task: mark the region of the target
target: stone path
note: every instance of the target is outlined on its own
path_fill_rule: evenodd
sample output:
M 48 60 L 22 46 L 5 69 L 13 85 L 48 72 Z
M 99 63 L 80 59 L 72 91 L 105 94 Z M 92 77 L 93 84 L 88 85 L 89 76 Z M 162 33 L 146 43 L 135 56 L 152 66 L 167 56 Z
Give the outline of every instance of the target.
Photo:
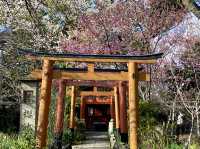
M 72 146 L 72 149 L 110 149 L 110 145 L 107 132 L 90 131 L 89 131 L 87 131 L 86 133 L 85 131 L 86 139 L 87 140 L 83 141 L 83 144 L 77 145 Z

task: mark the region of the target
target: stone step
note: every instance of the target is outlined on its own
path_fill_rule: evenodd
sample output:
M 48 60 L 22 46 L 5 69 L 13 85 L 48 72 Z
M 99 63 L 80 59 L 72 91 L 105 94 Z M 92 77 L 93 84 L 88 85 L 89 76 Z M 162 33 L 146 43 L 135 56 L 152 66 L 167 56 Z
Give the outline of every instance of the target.
M 98 132 L 92 131 L 89 131 L 85 132 L 86 139 L 85 142 L 84 140 L 82 144 L 78 145 L 76 145 L 72 146 L 72 149 L 110 149 L 110 145 L 108 137 L 107 132 Z
M 72 149 L 110 149 L 110 146 L 106 144 L 102 145 L 88 144 L 90 145 L 84 144 L 86 145 L 78 145 L 72 146 Z

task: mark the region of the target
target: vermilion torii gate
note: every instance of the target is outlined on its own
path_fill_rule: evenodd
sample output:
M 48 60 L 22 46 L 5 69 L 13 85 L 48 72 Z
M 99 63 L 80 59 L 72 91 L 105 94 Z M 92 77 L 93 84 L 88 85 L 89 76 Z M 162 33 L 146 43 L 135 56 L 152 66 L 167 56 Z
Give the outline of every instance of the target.
M 154 64 L 158 58 L 161 58 L 162 54 L 158 54 L 137 56 L 124 56 L 114 55 L 116 56 L 108 55 L 96 55 L 74 54 L 52 53 L 33 52 L 22 50 L 20 52 L 24 54 L 28 54 L 30 58 L 35 59 L 39 59 L 43 61 L 43 65 L 42 70 L 38 70 L 32 75 L 42 78 L 40 99 L 39 104 L 38 122 L 36 138 L 38 148 L 42 148 L 46 146 L 47 129 L 48 123 L 48 119 L 49 107 L 51 99 L 51 91 L 52 79 L 80 80 L 110 81 L 128 81 L 129 95 L 129 106 L 128 110 L 129 120 L 129 139 L 130 149 L 138 149 L 138 137 L 137 133 L 138 125 L 138 81 L 142 80 L 147 82 L 150 78 L 149 74 L 141 73 L 138 72 L 138 65 L 143 64 Z M 70 62 L 84 62 L 88 64 L 88 67 L 86 71 L 79 70 L 71 71 L 66 71 L 64 72 L 60 70 L 54 70 L 52 65 L 56 62 L 63 62 L 61 61 Z M 96 63 L 122 63 L 128 65 L 128 72 L 124 71 L 113 71 L 95 70 L 94 65 Z M 73 93 L 72 96 L 73 99 Z
M 114 81 L 110 82 L 109 83 L 100 81 L 96 82 L 92 81 L 75 81 L 63 80 L 59 80 L 59 91 L 57 96 L 56 113 L 56 120 L 54 132 L 55 137 L 54 144 L 56 146 L 60 148 L 62 148 L 61 146 L 62 142 L 63 122 L 64 102 L 65 86 L 72 86 L 71 88 L 71 92 L 67 92 L 67 96 L 71 96 L 71 102 L 70 119 L 69 128 L 73 130 L 74 130 L 75 126 L 74 114 L 75 108 L 75 104 L 77 100 L 77 97 L 80 97 L 80 118 L 84 123 L 88 124 L 88 113 L 86 113 L 87 105 L 91 107 L 91 105 L 97 105 L 102 107 L 101 105 L 105 105 L 107 106 L 103 106 L 104 108 L 109 106 L 110 115 L 113 120 L 116 120 L 116 126 L 115 128 L 120 132 L 122 141 L 127 142 L 128 133 L 127 126 L 127 122 L 126 99 L 126 92 L 125 88 L 127 84 L 126 82 L 118 82 Z M 82 86 L 93 87 L 93 91 L 82 91 L 78 90 L 78 91 L 75 90 L 76 86 Z M 107 115 L 103 115 L 104 119 L 103 121 L 105 125 L 108 121 L 108 117 L 104 117 Z M 106 89 L 108 89 L 111 91 L 100 91 L 99 92 L 98 87 Z M 40 78 L 33 78 L 36 79 L 42 79 Z M 93 86 L 96 85 L 95 87 Z M 88 126 L 90 125 L 85 125 Z

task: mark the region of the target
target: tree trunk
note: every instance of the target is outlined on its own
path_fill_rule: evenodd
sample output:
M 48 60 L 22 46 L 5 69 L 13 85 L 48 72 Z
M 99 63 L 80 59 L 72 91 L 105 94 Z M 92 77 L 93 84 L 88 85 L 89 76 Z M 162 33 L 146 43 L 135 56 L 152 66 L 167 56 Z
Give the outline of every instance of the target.
M 199 113 L 198 109 L 199 111 L 198 102 L 196 102 L 196 107 L 195 105 L 196 109 L 196 120 L 197 134 L 198 138 L 200 136 L 199 123 Z
M 187 149 L 189 148 L 191 141 L 192 134 L 193 130 L 194 122 L 194 115 L 192 113 L 191 116 L 192 117 L 191 120 L 191 127 L 190 132 L 187 143 L 186 148 Z
M 174 132 L 174 127 L 175 115 L 175 111 L 176 101 L 173 102 L 172 111 L 172 118 L 171 119 L 172 123 L 171 136 L 173 136 Z

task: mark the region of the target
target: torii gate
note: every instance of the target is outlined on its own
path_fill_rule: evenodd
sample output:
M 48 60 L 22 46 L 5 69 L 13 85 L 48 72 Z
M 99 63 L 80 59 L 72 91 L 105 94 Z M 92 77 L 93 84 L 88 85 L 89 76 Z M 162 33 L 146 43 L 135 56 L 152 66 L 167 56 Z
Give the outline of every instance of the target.
M 70 119 L 69 128 L 73 131 L 75 126 L 74 119 L 74 113 L 75 109 L 76 97 L 79 96 L 81 101 L 80 104 L 80 118 L 84 123 L 85 121 L 85 110 L 86 104 L 105 104 L 110 106 L 110 114 L 112 119 L 117 121 L 115 127 L 120 134 L 121 135 L 121 139 L 123 142 L 127 142 L 128 137 L 127 122 L 127 115 L 126 94 L 127 82 L 117 81 L 109 81 L 111 82 L 100 81 L 96 82 L 92 81 L 60 80 L 59 81 L 59 91 L 57 96 L 56 116 L 56 120 L 55 124 L 54 133 L 55 138 L 54 141 L 54 145 L 61 147 L 62 142 L 63 123 L 64 101 L 64 89 L 66 85 L 68 86 L 72 86 L 72 88 L 70 92 L 68 91 L 66 95 L 71 96 L 71 100 Z M 86 86 L 93 87 L 93 91 L 75 91 L 75 86 Z M 85 101 L 86 98 L 91 96 L 96 97 L 105 97 L 108 99 L 104 100 L 97 100 L 99 99 Z M 101 87 L 106 88 L 111 90 L 109 91 L 98 91 L 96 88 Z M 34 78 L 37 79 L 42 79 L 40 78 Z
M 138 81 L 142 80 L 147 82 L 150 78 L 150 75 L 148 74 L 138 72 L 138 64 L 152 64 L 156 63 L 157 59 L 162 57 L 162 53 L 150 55 L 135 56 L 105 55 L 98 55 L 76 54 L 52 53 L 37 52 L 33 52 L 25 50 L 20 50 L 21 53 L 29 55 L 29 58 L 43 60 L 43 65 L 42 70 L 38 70 L 33 74 L 37 76 L 42 78 L 40 99 L 39 104 L 38 122 L 36 138 L 37 144 L 37 148 L 42 148 L 46 146 L 47 129 L 48 123 L 48 119 L 49 107 L 51 99 L 51 91 L 52 79 L 62 79 L 79 80 L 114 81 L 128 81 L 129 93 L 129 133 L 129 139 L 130 149 L 138 149 L 138 136 L 137 132 L 138 126 L 138 101 L 139 103 L 138 94 Z M 68 71 L 66 72 L 53 70 L 53 65 L 55 61 L 57 62 L 61 61 L 70 62 L 84 62 L 88 64 L 88 68 L 87 71 L 76 71 L 72 72 Z M 94 66 L 95 62 L 102 63 L 124 63 L 128 65 L 128 72 L 122 71 L 105 71 L 103 70 L 99 71 L 95 71 Z M 72 93 L 72 98 L 74 98 L 73 95 Z

